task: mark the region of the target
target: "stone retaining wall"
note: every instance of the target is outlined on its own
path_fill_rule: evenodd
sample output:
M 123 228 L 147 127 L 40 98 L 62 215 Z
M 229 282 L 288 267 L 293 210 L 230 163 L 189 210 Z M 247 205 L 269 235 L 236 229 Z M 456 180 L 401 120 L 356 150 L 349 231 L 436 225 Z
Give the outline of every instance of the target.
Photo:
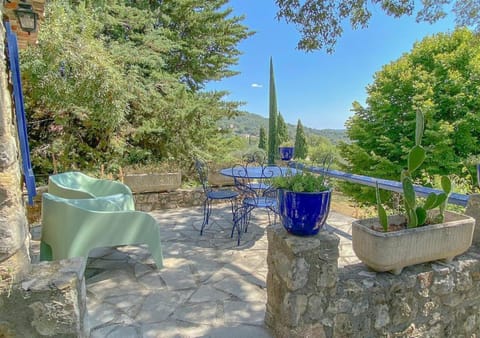
M 399 277 L 386 273 L 377 273 L 371 272 L 361 265 L 345 267 L 339 270 L 336 295 L 336 315 L 334 329 L 334 336 L 345 337 L 389 336 L 394 337 L 475 337 L 480 331 L 480 248 L 472 247 L 467 253 L 456 258 L 452 264 L 434 263 L 417 265 L 406 269 Z
M 400 275 L 373 272 L 362 263 L 338 268 L 338 236 L 323 230 L 317 236 L 301 237 L 290 235 L 280 224 L 268 228 L 268 250 L 267 303 L 265 321 L 275 337 L 432 337 L 477 337 L 480 332 L 480 244 L 477 239 L 467 252 L 457 257 L 449 264 L 438 261 L 405 268 Z M 479 212 L 474 206 L 480 205 L 480 195 L 471 195 L 466 213 L 478 220 Z
M 203 205 L 204 195 L 202 188 L 197 188 L 195 189 L 179 189 L 168 192 L 160 192 L 138 193 L 134 194 L 135 204 L 136 210 L 146 211 L 170 209 L 173 208 L 198 206 Z
M 339 256 L 338 242 L 338 236 L 323 230 L 317 236 L 305 237 L 289 235 L 282 225 L 275 225 L 267 228 L 268 244 L 267 262 L 268 266 L 267 283 L 267 303 L 265 321 L 276 337 L 302 338 L 307 337 L 332 337 L 335 315 L 335 296 L 338 271 L 337 261 Z
M 184 207 L 198 206 L 203 205 L 204 195 L 202 188 L 195 188 L 193 189 L 179 189 L 168 192 L 158 192 L 134 193 L 135 206 L 136 210 L 149 212 L 155 210 L 160 210 Z M 31 226 L 35 224 L 39 224 L 41 220 L 41 197 L 43 193 L 47 191 L 47 187 L 37 188 L 37 195 L 34 199 L 34 205 L 30 206 L 26 205 L 27 215 L 28 222 Z

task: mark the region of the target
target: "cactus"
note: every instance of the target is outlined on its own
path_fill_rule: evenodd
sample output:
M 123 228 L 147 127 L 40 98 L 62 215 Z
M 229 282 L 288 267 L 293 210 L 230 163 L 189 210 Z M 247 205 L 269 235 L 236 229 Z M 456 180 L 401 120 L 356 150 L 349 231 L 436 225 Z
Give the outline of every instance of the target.
M 378 181 L 376 184 L 376 194 L 377 206 L 378 216 L 383 229 L 386 232 L 388 229 L 388 218 L 385 210 L 381 203 L 380 196 L 379 188 L 378 185 Z
M 416 117 L 415 144 L 410 151 L 408 155 L 408 169 L 402 171 L 401 176 L 401 180 L 404 197 L 404 205 L 406 213 L 407 223 L 407 227 L 410 228 L 425 225 L 428 217 L 428 211 L 439 207 L 439 215 L 432 221 L 439 223 L 444 222 L 444 213 L 448 201 L 448 197 L 452 189 L 452 183 L 448 176 L 441 176 L 441 184 L 443 192 L 438 194 L 432 193 L 428 195 L 422 206 L 418 205 L 416 196 L 413 184 L 412 173 L 422 165 L 426 157 L 426 151 L 421 145 L 421 140 L 423 136 L 424 126 L 424 114 L 417 110 Z M 380 222 L 386 232 L 388 228 L 388 222 L 385 211 L 381 204 L 378 185 L 376 186 L 377 194 L 377 209 Z

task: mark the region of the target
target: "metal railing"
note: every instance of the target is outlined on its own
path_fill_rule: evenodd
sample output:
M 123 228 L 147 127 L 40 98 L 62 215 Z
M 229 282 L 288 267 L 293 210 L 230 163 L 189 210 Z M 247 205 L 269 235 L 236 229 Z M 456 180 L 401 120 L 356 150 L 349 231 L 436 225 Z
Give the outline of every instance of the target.
M 293 168 L 305 169 L 314 173 L 321 174 L 334 178 L 375 188 L 377 183 L 380 189 L 388 190 L 399 193 L 403 193 L 402 185 L 400 182 L 361 175 L 346 173 L 338 170 L 326 169 L 321 167 L 309 166 L 294 162 L 290 162 L 289 166 Z M 455 193 L 451 193 L 448 202 L 455 205 L 467 206 L 469 195 Z M 418 185 L 414 185 L 414 189 L 418 196 L 426 197 L 432 192 L 437 194 L 443 192 L 442 190 L 425 187 Z

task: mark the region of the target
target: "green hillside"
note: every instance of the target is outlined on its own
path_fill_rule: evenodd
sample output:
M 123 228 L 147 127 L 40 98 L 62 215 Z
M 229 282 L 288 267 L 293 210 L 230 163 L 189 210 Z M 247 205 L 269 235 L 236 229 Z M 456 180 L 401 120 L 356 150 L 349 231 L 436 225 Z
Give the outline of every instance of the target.
M 259 115 L 249 113 L 245 113 L 233 119 L 224 119 L 219 122 L 219 127 L 232 130 L 235 134 L 258 136 L 260 128 L 262 126 L 268 131 L 268 119 Z M 345 129 L 323 129 L 321 130 L 308 127 L 304 125 L 304 129 L 307 136 L 310 134 L 319 135 L 329 139 L 333 144 L 337 144 L 341 141 L 349 142 Z M 287 123 L 291 137 L 293 140 L 296 130 L 296 125 L 288 124 Z

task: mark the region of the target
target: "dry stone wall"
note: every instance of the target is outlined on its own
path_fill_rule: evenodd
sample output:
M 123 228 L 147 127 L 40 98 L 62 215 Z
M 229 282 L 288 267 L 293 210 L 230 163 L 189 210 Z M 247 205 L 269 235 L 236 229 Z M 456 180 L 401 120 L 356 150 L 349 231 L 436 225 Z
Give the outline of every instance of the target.
M 265 321 L 275 337 L 351 337 L 355 338 L 378 337 L 478 337 L 480 330 L 480 244 L 477 239 L 468 251 L 448 264 L 440 261 L 406 267 L 400 275 L 373 272 L 362 263 L 338 268 L 338 239 L 335 234 L 324 231 L 313 237 L 301 237 L 290 235 L 280 224 L 268 228 L 268 250 L 267 303 Z M 466 213 L 479 220 L 478 207 L 480 203 L 480 195 L 471 195 Z
M 474 246 L 465 254 L 457 258 L 449 265 L 438 262 L 417 265 L 406 269 L 398 276 L 387 273 L 377 273 L 367 270 L 362 264 L 346 267 L 339 270 L 336 295 L 336 312 L 334 330 L 334 337 L 475 337 L 480 331 L 480 248 Z
M 339 255 L 338 245 L 339 241 L 338 236 L 323 230 L 317 236 L 306 237 L 292 236 L 279 224 L 267 228 L 268 244 L 267 262 L 268 266 L 267 283 L 267 303 L 265 321 L 275 337 L 301 338 L 306 337 L 332 337 L 333 333 L 335 314 L 335 298 L 338 270 L 337 262 Z
M 135 203 L 135 207 L 137 210 L 146 211 L 170 209 L 174 208 L 198 206 L 203 205 L 204 197 L 203 189 L 198 188 L 196 189 L 179 189 L 168 192 L 160 192 L 140 193 L 134 194 Z

